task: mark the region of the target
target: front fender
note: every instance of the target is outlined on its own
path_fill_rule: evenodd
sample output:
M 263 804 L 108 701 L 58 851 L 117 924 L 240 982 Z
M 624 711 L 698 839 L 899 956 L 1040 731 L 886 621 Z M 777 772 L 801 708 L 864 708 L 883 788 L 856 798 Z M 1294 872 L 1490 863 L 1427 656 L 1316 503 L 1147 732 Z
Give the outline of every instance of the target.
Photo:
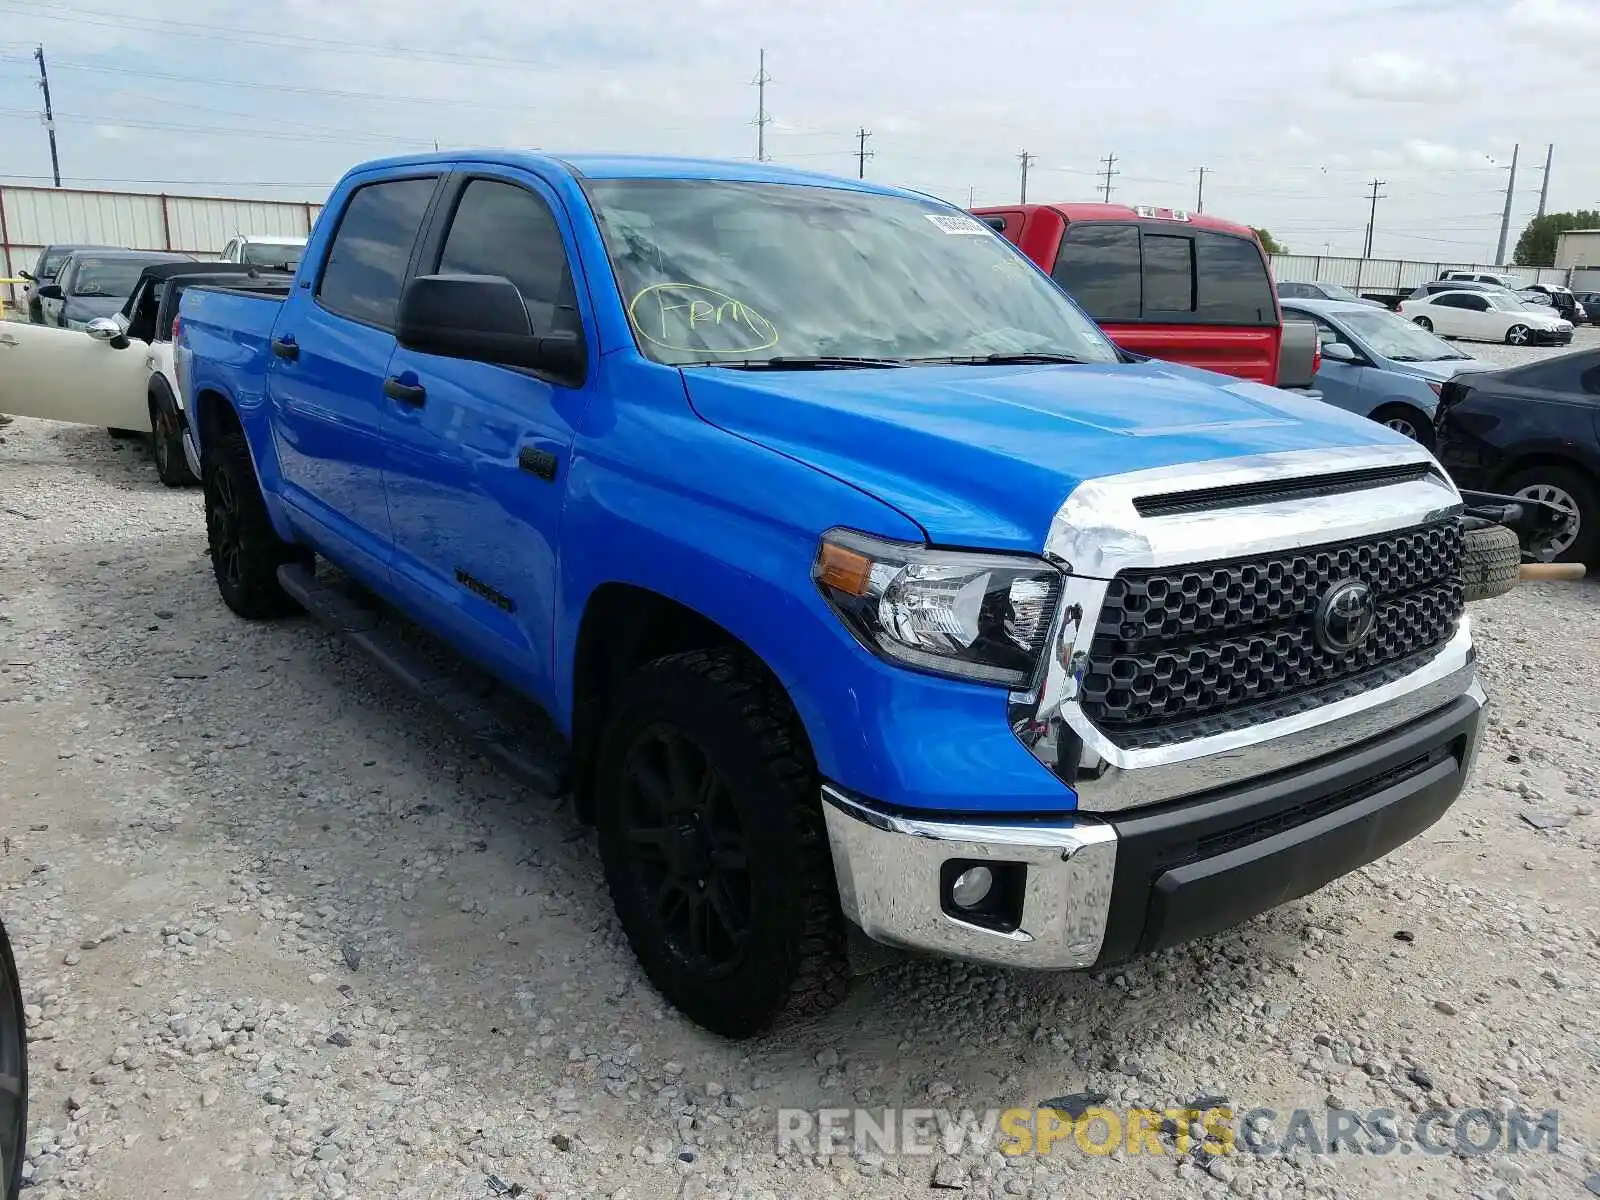
M 612 427 L 598 448 L 582 447 L 572 460 L 563 529 L 554 650 L 561 726 L 572 732 L 577 638 L 588 601 L 603 584 L 623 583 L 667 597 L 725 628 L 762 660 L 787 690 L 807 731 L 821 773 L 851 790 L 894 806 L 942 812 L 1059 812 L 1075 807 L 1075 797 L 1029 754 L 1009 728 L 1005 690 L 911 671 L 883 662 L 856 642 L 829 607 L 809 575 L 820 535 L 833 526 L 848 526 L 891 538 L 922 541 L 921 531 L 895 510 L 838 479 L 703 423 L 688 410 L 629 405 L 600 418 Z

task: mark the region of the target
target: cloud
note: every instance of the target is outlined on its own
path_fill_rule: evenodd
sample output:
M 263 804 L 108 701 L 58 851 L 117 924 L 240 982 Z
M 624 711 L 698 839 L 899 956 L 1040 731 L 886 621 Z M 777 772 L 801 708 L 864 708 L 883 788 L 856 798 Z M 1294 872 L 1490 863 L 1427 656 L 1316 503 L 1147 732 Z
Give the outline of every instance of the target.
M 1346 61 L 1333 71 L 1332 82 L 1336 88 L 1359 99 L 1399 102 L 1414 102 L 1448 97 L 1459 91 L 1459 80 L 1448 67 L 1392 51 L 1374 51 Z
M 1470 167 L 1482 167 L 1488 165 L 1489 156 L 1483 152 L 1462 150 L 1452 146 L 1419 138 L 1410 138 L 1403 144 L 1404 159 L 1420 167 L 1436 169 L 1458 169 Z
M 1517 0 L 1506 13 L 1506 24 L 1514 37 L 1540 48 L 1589 59 L 1600 57 L 1600 6 L 1569 0 Z

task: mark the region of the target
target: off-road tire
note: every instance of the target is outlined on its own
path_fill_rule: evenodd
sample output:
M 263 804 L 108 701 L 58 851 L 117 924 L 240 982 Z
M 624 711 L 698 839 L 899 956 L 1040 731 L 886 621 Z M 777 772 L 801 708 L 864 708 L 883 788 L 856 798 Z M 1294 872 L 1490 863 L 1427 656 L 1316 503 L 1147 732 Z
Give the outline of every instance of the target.
M 1429 318 L 1425 316 L 1418 316 L 1413 319 L 1413 323 L 1426 331 L 1432 332 L 1433 328 L 1433 324 Z
M 1592 566 L 1600 566 L 1600 488 L 1594 478 L 1583 471 L 1569 467 L 1552 465 L 1527 468 L 1506 479 L 1496 490 L 1511 496 L 1526 488 L 1545 485 L 1559 489 L 1573 500 L 1579 514 L 1579 528 L 1575 540 L 1555 557 L 1555 561 L 1583 563 Z
M 174 414 L 163 408 L 160 401 L 153 397 L 150 401 L 151 427 L 151 452 L 159 480 L 167 487 L 177 488 L 192 486 L 200 482 L 191 470 L 184 451 L 182 429 Z
M 243 432 L 236 426 L 219 431 L 207 449 L 203 482 L 208 543 L 214 574 L 222 599 L 235 614 L 248 619 L 268 619 L 300 611 L 298 605 L 282 590 L 276 574 L 280 565 L 309 558 L 308 552 L 279 538 L 271 524 Z
M 28 1099 L 28 1068 L 22 992 L 14 958 L 4 927 L 0 923 L 0 1199 L 15 1200 L 19 1193 L 26 1142 Z
M 1516 588 L 1521 561 L 1520 544 L 1515 531 L 1505 526 L 1495 525 L 1479 529 L 1469 529 L 1465 535 L 1462 573 L 1465 585 L 1465 600 L 1470 603 L 1503 595 Z
M 798 716 L 780 686 L 741 650 L 723 648 L 670 655 L 643 666 L 625 685 L 601 736 L 596 769 L 596 818 L 602 862 L 621 926 L 649 979 L 676 1008 L 705 1029 L 735 1039 L 824 1012 L 842 1000 L 848 988 L 845 920 L 840 910 L 816 769 Z M 737 815 L 746 864 L 749 899 L 745 936 L 731 963 L 714 972 L 696 969 L 674 945 L 660 906 L 660 892 L 647 896 L 648 883 L 631 851 L 627 767 L 639 744 L 664 734 L 687 741 L 720 776 L 726 806 Z

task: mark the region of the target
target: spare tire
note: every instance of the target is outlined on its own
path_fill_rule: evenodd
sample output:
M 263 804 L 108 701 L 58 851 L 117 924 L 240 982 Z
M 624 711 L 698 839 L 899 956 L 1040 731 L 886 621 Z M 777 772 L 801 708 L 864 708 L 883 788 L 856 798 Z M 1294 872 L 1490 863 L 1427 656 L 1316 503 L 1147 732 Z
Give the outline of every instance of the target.
M 1465 599 L 1468 603 L 1499 596 L 1511 591 L 1517 584 L 1521 560 L 1520 544 L 1516 533 L 1507 526 L 1491 525 L 1480 528 L 1470 528 L 1466 531 L 1463 564 Z
M 5 1200 L 16 1200 L 21 1184 L 21 1175 L 26 1146 L 28 1085 L 27 1054 L 22 992 L 11 949 L 4 927 L 0 923 L 0 1196 Z

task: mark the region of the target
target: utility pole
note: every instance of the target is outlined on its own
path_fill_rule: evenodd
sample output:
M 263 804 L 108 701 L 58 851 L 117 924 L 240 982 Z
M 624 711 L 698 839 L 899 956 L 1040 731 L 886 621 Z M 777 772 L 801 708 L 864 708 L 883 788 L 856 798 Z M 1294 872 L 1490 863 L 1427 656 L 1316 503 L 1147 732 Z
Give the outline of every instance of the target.
M 755 124 L 757 128 L 757 162 L 768 161 L 765 146 L 765 128 L 772 120 L 767 112 L 765 102 L 765 87 L 772 79 L 765 70 L 765 53 L 763 47 L 759 53 L 758 75 L 752 83 L 758 89 L 758 112 Z
M 1537 217 L 1542 219 L 1546 213 L 1549 177 L 1553 159 L 1553 144 L 1548 144 L 1547 149 L 1547 155 L 1542 174 L 1541 187 L 1537 213 Z
M 1024 150 L 1018 155 L 1021 165 L 1021 182 L 1019 203 L 1027 203 L 1027 183 L 1029 167 L 1035 156 Z
M 1113 154 L 1109 154 L 1104 158 L 1099 160 L 1105 164 L 1105 169 L 1097 174 L 1105 179 L 1103 187 L 1103 197 L 1105 202 L 1109 204 L 1112 190 L 1112 179 L 1115 175 L 1120 173 L 1113 168 L 1117 157 Z
M 874 157 L 874 152 L 866 150 L 866 140 L 872 136 L 872 132 L 862 127 L 857 132 L 858 146 L 857 154 L 858 162 L 858 178 L 864 179 L 864 173 L 865 163 L 868 158 Z
M 968 202 L 967 207 L 969 211 L 975 206 L 975 185 L 969 185 Z
M 1496 254 L 1494 261 L 1496 266 L 1504 264 L 1512 208 L 1520 145 L 1514 145 L 1513 158 L 1510 167 Z
M 1204 183 L 1208 168 L 1202 165 L 1198 170 L 1197 198 L 1195 211 L 1202 214 L 1204 210 Z
M 39 85 L 42 89 L 44 109 L 44 120 L 49 140 L 54 186 L 60 189 L 61 181 L 56 134 L 44 52 L 42 44 L 37 46 L 34 56 L 38 64 L 39 74 Z
M 1380 194 L 1379 189 L 1387 182 L 1376 178 L 1371 181 L 1369 221 L 1367 225 L 1363 254 L 1363 258 L 1370 258 L 1372 254 L 1375 227 L 1376 205 L 1379 199 L 1387 198 L 1385 194 Z

